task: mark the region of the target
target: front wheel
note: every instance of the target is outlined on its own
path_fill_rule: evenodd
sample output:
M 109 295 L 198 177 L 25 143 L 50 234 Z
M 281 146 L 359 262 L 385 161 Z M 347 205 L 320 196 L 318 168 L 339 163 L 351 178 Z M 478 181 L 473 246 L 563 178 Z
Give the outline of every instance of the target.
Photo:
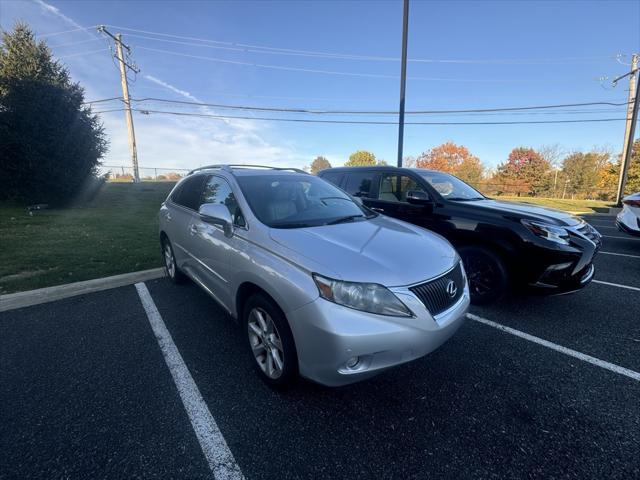
M 165 271 L 170 280 L 176 284 L 183 283 L 186 278 L 184 274 L 178 268 L 173 249 L 171 244 L 168 238 L 164 237 L 161 242 Z
M 473 246 L 463 246 L 458 249 L 461 258 L 468 278 L 471 298 L 471 303 L 477 305 L 488 304 L 496 301 L 503 297 L 508 288 L 508 271 L 501 257 L 492 251 L 483 247 Z
M 255 294 L 249 298 L 243 309 L 244 315 L 244 322 L 248 337 L 249 350 L 254 361 L 254 366 L 263 380 L 272 387 L 281 388 L 290 386 L 297 379 L 298 370 L 297 355 L 294 340 L 285 316 L 275 303 L 268 296 L 261 294 Z

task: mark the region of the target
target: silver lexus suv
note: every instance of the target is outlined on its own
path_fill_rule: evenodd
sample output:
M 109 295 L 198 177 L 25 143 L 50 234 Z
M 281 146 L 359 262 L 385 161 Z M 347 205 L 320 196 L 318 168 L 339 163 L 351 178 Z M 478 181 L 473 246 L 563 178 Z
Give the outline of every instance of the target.
M 178 183 L 161 207 L 159 214 L 162 250 L 168 276 L 177 283 L 189 276 L 243 326 L 249 351 L 262 378 L 272 386 L 286 386 L 299 375 L 328 386 L 340 386 L 367 378 L 384 370 L 428 354 L 452 336 L 463 321 L 470 300 L 466 276 L 457 253 L 445 239 L 419 227 L 374 213 L 333 185 L 302 170 L 224 165 L 198 168 Z

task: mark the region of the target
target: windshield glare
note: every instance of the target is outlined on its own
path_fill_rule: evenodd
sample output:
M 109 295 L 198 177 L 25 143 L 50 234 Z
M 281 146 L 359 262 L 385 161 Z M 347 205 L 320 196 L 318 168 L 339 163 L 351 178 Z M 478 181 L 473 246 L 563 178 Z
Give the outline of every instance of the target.
M 422 171 L 424 172 L 417 171 L 444 199 L 461 201 L 470 200 L 477 200 L 486 198 L 482 194 L 458 178 L 452 175 L 440 172 Z
M 374 216 L 368 210 L 354 202 L 351 198 L 342 191 L 325 181 L 310 175 L 262 175 L 258 176 L 239 176 L 237 180 L 246 199 L 255 216 L 263 223 L 272 228 L 302 228 L 337 223 L 341 221 L 356 221 Z

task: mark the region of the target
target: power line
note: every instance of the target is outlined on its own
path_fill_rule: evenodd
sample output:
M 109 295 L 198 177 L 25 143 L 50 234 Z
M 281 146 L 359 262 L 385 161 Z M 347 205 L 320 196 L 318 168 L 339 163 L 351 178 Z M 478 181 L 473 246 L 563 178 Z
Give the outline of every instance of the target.
M 129 36 L 192 46 L 256 53 L 314 57 L 353 60 L 396 62 L 400 61 L 400 57 L 391 57 L 318 51 L 294 49 L 216 40 L 157 32 L 110 25 L 113 28 L 132 32 L 191 41 L 201 43 L 188 43 L 132 34 Z M 444 59 L 408 58 L 408 62 L 425 63 L 476 64 L 527 64 L 593 62 L 604 60 L 614 60 L 622 55 L 580 57 L 537 58 L 499 59 Z
M 156 102 L 230 109 L 272 112 L 301 113 L 310 114 L 351 114 L 358 115 L 362 114 L 367 115 L 397 115 L 399 112 L 390 110 L 384 111 L 360 110 L 337 110 L 319 109 L 299 108 L 265 107 L 209 103 L 166 99 L 154 97 L 137 98 L 130 99 L 135 102 Z M 443 110 L 425 110 L 407 111 L 406 114 L 418 115 L 425 114 L 470 113 L 523 111 L 530 110 L 564 108 L 587 106 L 626 106 L 628 102 L 615 103 L 615 102 L 600 101 L 598 102 L 589 102 L 565 104 L 530 106 L 477 109 Z
M 70 58 L 80 56 L 88 55 L 106 51 L 109 51 L 109 49 L 103 48 L 101 49 L 95 50 L 66 55 L 56 57 L 59 59 L 68 58 Z
M 321 114 L 336 114 L 395 115 L 398 111 L 390 110 L 383 111 L 369 110 L 337 110 L 300 108 L 266 107 L 211 103 L 177 100 L 154 97 L 146 97 L 142 98 L 131 98 L 131 101 L 139 103 L 146 102 L 153 102 L 228 109 L 283 112 L 290 113 Z M 537 110 L 562 109 L 589 106 L 627 106 L 627 102 L 592 101 L 587 102 L 560 104 L 551 104 L 527 106 L 445 110 L 412 110 L 405 113 L 414 115 L 429 114 L 485 113 L 504 112 L 511 112 Z M 590 110 L 572 110 L 549 112 L 538 112 L 542 114 L 561 113 L 594 113 L 615 111 L 615 109 L 592 109 Z M 114 101 L 121 101 L 123 97 L 112 97 L 84 102 L 84 104 L 93 104 Z
M 162 110 L 154 110 L 133 108 L 132 110 L 144 114 L 166 114 L 170 115 L 228 120 L 238 119 L 283 122 L 306 123 L 347 124 L 386 125 L 395 125 L 398 123 L 392 121 L 342 120 L 321 120 L 313 119 L 283 118 L 244 116 L 237 116 L 184 112 L 178 112 Z M 605 122 L 624 121 L 624 118 L 607 118 L 603 119 L 551 120 L 528 121 L 470 122 L 404 122 L 408 125 L 505 125 L 528 124 L 553 124 L 576 123 L 594 123 Z M 99 111 L 94 113 L 106 113 L 112 111 L 124 111 L 124 109 L 115 109 L 107 111 Z
M 94 26 L 86 27 L 81 27 L 69 30 L 57 32 L 46 34 L 41 35 L 37 35 L 38 38 L 43 38 L 61 35 L 63 34 L 75 32 L 80 31 L 87 31 L 96 28 L 95 24 Z
M 169 50 L 159 49 L 141 46 L 137 46 L 137 49 L 178 56 L 220 63 L 247 66 L 270 69 L 292 71 L 321 74 L 338 75 L 356 77 L 381 78 L 397 80 L 400 76 L 389 74 L 365 73 L 318 69 L 313 69 L 298 67 L 293 67 L 232 60 L 196 55 L 182 53 Z M 461 78 L 422 77 L 418 76 L 408 76 L 407 79 L 412 80 L 452 82 L 477 83 L 546 83 L 546 81 L 527 80 L 519 79 L 483 79 Z
M 57 48 L 71 46 L 87 43 L 99 41 L 103 40 L 100 38 L 94 38 L 92 39 L 84 40 L 80 41 L 70 42 L 62 44 L 54 45 L 49 45 L 49 47 L 53 48 Z
M 114 97 L 96 100 L 83 102 L 82 104 L 94 104 L 106 102 L 115 101 L 115 100 L 122 101 L 122 97 L 121 96 L 119 97 Z

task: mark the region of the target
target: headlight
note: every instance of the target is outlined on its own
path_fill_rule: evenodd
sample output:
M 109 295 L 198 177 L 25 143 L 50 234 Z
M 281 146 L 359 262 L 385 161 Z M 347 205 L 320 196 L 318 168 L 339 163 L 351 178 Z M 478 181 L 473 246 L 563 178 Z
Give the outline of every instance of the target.
M 321 297 L 334 303 L 358 310 L 382 315 L 395 316 L 412 316 L 411 311 L 390 291 L 382 285 L 370 283 L 359 283 L 339 281 L 313 274 L 313 278 L 319 290 Z
M 569 244 L 569 232 L 564 228 L 556 226 L 538 222 L 526 220 L 521 220 L 522 224 L 530 230 L 535 235 L 553 242 L 565 245 Z

